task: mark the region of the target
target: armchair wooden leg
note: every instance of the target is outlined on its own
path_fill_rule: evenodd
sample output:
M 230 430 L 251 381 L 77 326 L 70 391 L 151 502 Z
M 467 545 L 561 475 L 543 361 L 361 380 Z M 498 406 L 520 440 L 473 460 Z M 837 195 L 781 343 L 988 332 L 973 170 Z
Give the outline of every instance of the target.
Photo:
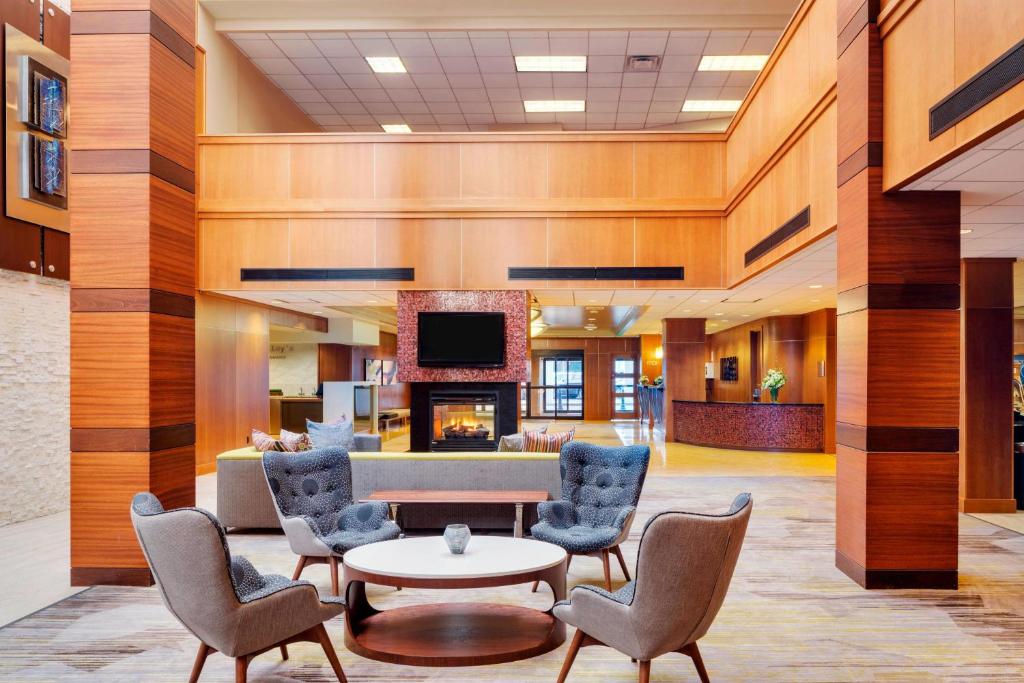
M 586 636 L 582 630 L 577 629 L 572 640 L 558 677 L 557 683 L 564 683 Z
M 604 574 L 605 590 L 612 591 L 610 567 L 610 554 L 608 549 L 603 549 L 601 552 L 601 557 L 603 565 Z
M 246 683 L 247 679 L 247 670 L 249 662 L 249 656 L 244 656 L 242 657 L 237 657 L 235 660 L 236 665 L 235 670 L 235 683 Z
M 640 661 L 639 664 L 639 672 L 638 677 L 639 683 L 649 683 L 650 673 L 650 669 L 651 661 Z
M 710 683 L 710 679 L 702 659 L 697 643 L 693 642 L 678 650 L 692 659 L 700 679 L 702 683 Z
M 189 679 L 189 683 L 197 683 L 206 660 L 209 654 L 215 650 L 202 642 L 200 642 L 197 654 L 195 659 L 193 668 Z
M 339 585 L 338 562 L 338 558 L 332 555 L 329 559 L 331 578 L 332 593 L 335 597 L 339 595 Z
M 627 582 L 631 580 L 630 574 L 625 560 L 621 550 L 619 546 L 614 546 L 611 550 L 616 556 L 624 576 Z
M 303 555 L 304 556 L 300 556 L 295 570 L 293 574 L 292 581 L 298 581 L 308 561 L 308 557 Z
M 288 650 L 286 645 L 281 645 L 280 648 L 281 653 L 282 657 L 282 660 L 288 660 L 289 658 Z
M 332 644 L 329 635 L 323 625 L 321 624 L 312 629 L 313 634 L 317 637 L 337 678 L 340 683 L 347 683 L 346 677 L 343 671 Z

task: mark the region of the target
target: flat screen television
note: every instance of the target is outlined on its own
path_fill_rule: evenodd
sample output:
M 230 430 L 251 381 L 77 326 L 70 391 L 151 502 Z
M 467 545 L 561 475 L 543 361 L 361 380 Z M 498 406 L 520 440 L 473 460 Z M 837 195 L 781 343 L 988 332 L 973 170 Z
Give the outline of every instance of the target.
M 418 312 L 418 365 L 424 367 L 475 367 L 482 368 L 505 367 L 505 315 L 501 312 Z

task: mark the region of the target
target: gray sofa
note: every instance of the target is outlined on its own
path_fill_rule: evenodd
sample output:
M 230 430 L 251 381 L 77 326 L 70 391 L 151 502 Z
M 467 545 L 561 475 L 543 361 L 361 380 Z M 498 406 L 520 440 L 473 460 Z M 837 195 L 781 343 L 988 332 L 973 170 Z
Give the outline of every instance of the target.
M 561 497 L 558 453 L 406 453 L 352 452 L 353 499 L 357 501 L 365 498 L 375 491 L 421 489 L 444 490 L 546 490 L 553 500 Z M 251 447 L 220 454 L 217 459 L 217 515 L 227 528 L 281 528 L 262 469 L 262 454 Z M 403 530 L 443 529 L 447 524 L 455 522 L 468 523 L 472 528 L 512 530 L 515 509 L 509 505 L 401 505 L 398 521 Z M 524 511 L 524 525 L 528 526 L 536 520 L 535 506 L 528 506 Z

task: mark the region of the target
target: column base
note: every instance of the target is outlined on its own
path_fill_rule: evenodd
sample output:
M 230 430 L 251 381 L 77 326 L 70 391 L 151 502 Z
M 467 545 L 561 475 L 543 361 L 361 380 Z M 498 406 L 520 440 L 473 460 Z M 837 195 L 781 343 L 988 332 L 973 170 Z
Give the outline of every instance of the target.
M 1004 499 L 1004 498 L 991 499 L 977 498 L 959 498 L 959 508 L 962 513 L 1017 513 L 1017 501 L 1013 498 Z
M 153 576 L 148 568 L 94 567 L 72 567 L 70 571 L 70 585 L 77 586 L 112 585 L 149 587 L 155 584 Z
M 871 590 L 882 589 L 925 589 L 958 590 L 958 570 L 868 569 L 836 550 L 836 567 L 863 588 Z

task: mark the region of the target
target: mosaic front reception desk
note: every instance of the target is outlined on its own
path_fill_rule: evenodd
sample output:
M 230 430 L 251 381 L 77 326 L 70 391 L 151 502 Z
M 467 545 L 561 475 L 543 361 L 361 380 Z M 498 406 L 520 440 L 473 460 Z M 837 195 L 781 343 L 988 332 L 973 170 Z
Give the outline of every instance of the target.
M 823 451 L 824 405 L 818 404 L 708 402 L 674 400 L 672 408 L 676 441 L 693 445 L 751 450 L 784 451 Z

